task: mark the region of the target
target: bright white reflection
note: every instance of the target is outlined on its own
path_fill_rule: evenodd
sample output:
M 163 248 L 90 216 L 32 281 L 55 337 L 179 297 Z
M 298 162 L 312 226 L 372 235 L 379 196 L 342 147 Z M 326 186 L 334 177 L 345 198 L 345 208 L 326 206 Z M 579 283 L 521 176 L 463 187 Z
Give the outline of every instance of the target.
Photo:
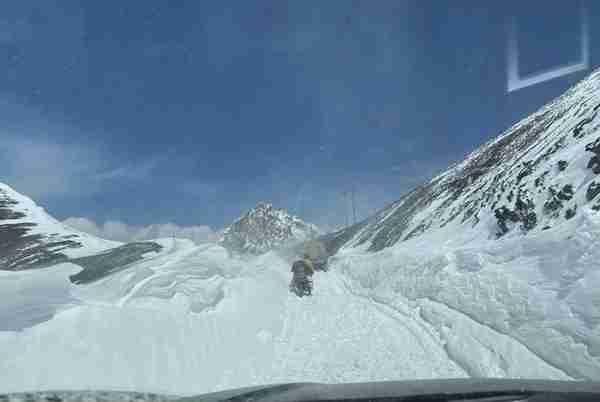
M 518 26 L 516 17 L 510 18 L 508 33 L 507 60 L 507 91 L 510 92 L 583 70 L 589 69 L 589 35 L 587 11 L 582 3 L 580 13 L 580 47 L 581 59 L 576 62 L 554 67 L 543 71 L 521 76 L 519 70 Z

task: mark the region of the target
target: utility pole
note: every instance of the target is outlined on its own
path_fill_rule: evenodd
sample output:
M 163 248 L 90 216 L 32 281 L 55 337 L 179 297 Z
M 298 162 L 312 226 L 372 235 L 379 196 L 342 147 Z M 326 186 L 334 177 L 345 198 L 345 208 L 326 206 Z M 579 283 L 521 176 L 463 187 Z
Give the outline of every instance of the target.
M 356 188 L 354 183 L 352 186 L 352 202 L 353 218 L 353 222 L 355 225 L 357 220 L 356 213 Z
M 357 220 L 356 196 L 356 186 L 353 184 L 350 190 L 342 192 L 342 195 L 345 199 L 345 217 L 346 227 L 349 223 L 349 216 L 350 214 L 348 210 L 348 206 L 347 202 L 349 201 L 351 204 L 353 222 L 351 223 L 356 224 Z
M 345 225 L 347 228 L 348 224 L 348 208 L 347 201 L 348 191 L 345 191 L 341 193 L 344 201 L 344 213 Z

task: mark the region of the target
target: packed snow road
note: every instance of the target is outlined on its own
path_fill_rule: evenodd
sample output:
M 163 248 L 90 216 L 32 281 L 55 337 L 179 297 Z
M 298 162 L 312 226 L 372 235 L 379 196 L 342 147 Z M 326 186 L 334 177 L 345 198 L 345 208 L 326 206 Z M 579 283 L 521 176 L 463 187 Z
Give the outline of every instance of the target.
M 403 378 L 463 377 L 468 374 L 449 358 L 438 339 L 409 317 L 396 317 L 383 313 L 373 302 L 352 295 L 347 291 L 342 279 L 334 272 L 317 272 L 314 279 L 315 285 L 313 296 L 300 298 L 290 294 L 285 298 L 285 311 L 282 331 L 275 341 L 275 380 L 280 381 L 303 378 L 310 381 L 345 382 L 367 379 L 389 380 Z
M 444 311 L 439 307 L 424 320 L 420 308 L 396 303 L 393 307 L 356 294 L 346 277 L 333 266 L 329 272 L 316 272 L 314 296 L 299 298 L 287 291 L 290 275 L 288 263 L 273 253 L 246 261 L 230 258 L 223 248 L 211 245 L 197 246 L 182 240 L 162 240 L 162 251 L 100 281 L 87 285 L 68 285 L 68 275 L 80 270 L 73 265 L 65 264 L 39 271 L 2 273 L 0 284 L 7 284 L 1 290 L 8 298 L 18 295 L 28 305 L 44 302 L 43 294 L 66 293 L 64 302 L 53 317 L 21 331 L 0 331 L 0 392 L 46 389 L 97 389 L 130 390 L 183 394 L 193 394 L 249 385 L 299 381 L 341 382 L 400 379 L 464 377 L 473 375 L 512 376 L 536 376 L 540 378 L 565 378 L 564 374 L 545 363 L 512 339 L 472 322 L 453 311 Z M 465 333 L 477 329 L 461 349 L 456 338 L 449 342 L 453 323 Z M 28 314 L 17 307 L 1 307 L 3 317 Z M 432 314 L 449 321 L 440 327 L 431 321 Z M 503 344 L 505 349 L 489 346 L 495 343 Z

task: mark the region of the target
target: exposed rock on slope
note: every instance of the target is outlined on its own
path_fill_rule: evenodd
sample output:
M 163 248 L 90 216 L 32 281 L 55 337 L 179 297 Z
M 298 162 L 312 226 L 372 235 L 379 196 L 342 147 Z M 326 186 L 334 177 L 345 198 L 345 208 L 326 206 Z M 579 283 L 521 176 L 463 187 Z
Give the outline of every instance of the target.
M 12 271 L 42 267 L 65 261 L 70 257 L 77 257 L 91 254 L 119 245 L 115 242 L 106 241 L 72 229 L 55 220 L 30 199 L 18 193 L 5 184 L 0 183 L 0 269 Z
M 111 249 L 99 254 L 70 260 L 71 263 L 81 266 L 83 270 L 76 274 L 70 276 L 71 282 L 77 284 L 88 284 L 96 281 L 127 268 L 132 264 L 143 259 L 143 256 L 148 253 L 159 253 L 163 248 L 160 244 L 153 242 L 135 242 L 126 244 L 122 246 Z

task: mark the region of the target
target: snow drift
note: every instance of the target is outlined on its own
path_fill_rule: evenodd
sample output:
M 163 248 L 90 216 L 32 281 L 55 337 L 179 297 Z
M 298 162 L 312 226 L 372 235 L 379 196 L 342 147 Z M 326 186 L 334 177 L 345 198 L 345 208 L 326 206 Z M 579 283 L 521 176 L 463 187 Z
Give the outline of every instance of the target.
M 109 389 L 184 394 L 207 392 L 242 386 L 299 381 L 342 382 L 426 378 L 450 378 L 474 376 L 499 376 L 567 379 L 565 372 L 547 363 L 516 340 L 452 310 L 436 309 L 437 316 L 460 327 L 460 332 L 450 332 L 455 335 L 471 334 L 466 343 L 448 341 L 449 332 L 420 316 L 419 309 L 399 298 L 392 303 L 356 292 L 356 285 L 344 275 L 350 257 L 346 256 L 333 264 L 330 272 L 316 272 L 314 296 L 301 299 L 287 292 L 289 265 L 272 252 L 246 261 L 229 258 L 226 249 L 216 245 L 195 246 L 191 241 L 166 239 L 157 241 L 163 246 L 160 252 L 104 279 L 83 286 L 70 283 L 67 277 L 78 269 L 70 263 L 41 270 L 2 273 L 3 294 L 20 299 L 19 304 L 3 308 L 5 317 L 10 320 L 26 314 L 19 306 L 36 304 L 36 295 L 50 289 L 66 297 L 54 318 L 25 329 L 0 332 L 0 388 L 3 392 L 45 389 Z

